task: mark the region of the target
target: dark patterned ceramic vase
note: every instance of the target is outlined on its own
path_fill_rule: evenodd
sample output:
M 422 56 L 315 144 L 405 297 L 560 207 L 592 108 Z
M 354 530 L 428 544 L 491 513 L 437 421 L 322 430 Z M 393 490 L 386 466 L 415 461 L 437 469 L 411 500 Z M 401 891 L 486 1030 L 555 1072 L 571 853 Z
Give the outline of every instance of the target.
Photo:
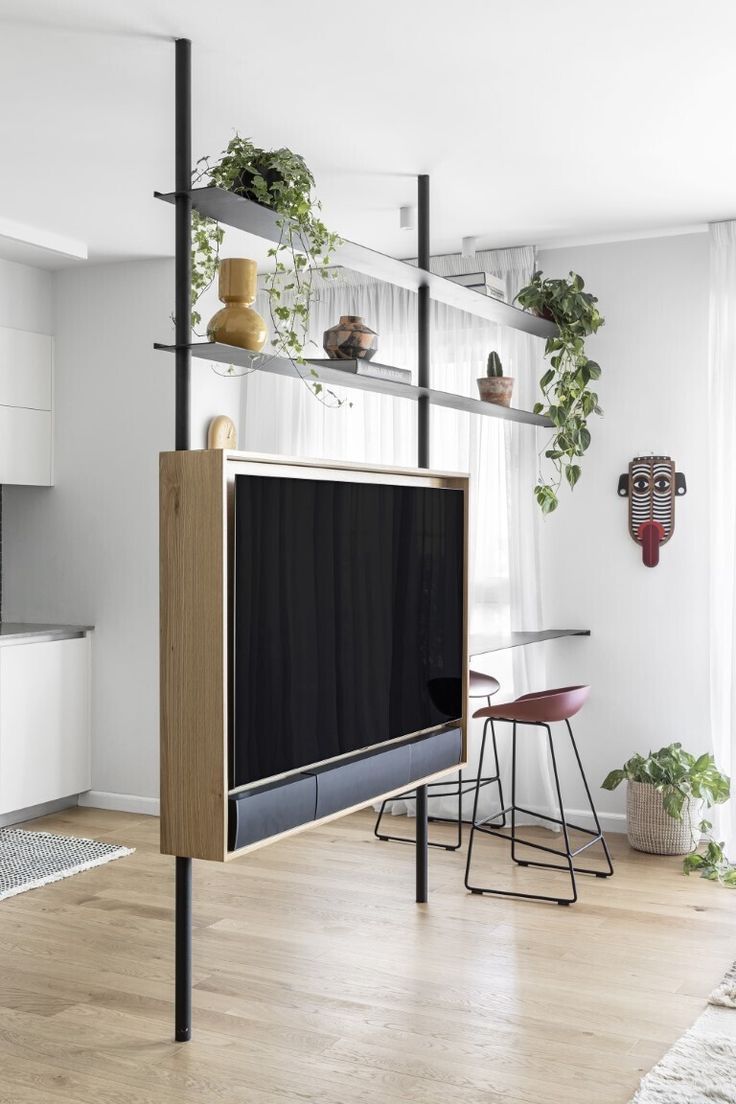
M 345 315 L 340 318 L 339 323 L 325 331 L 323 339 L 323 348 L 330 359 L 341 359 L 345 360 L 356 359 L 371 360 L 377 349 L 377 334 L 364 323 L 360 316 Z

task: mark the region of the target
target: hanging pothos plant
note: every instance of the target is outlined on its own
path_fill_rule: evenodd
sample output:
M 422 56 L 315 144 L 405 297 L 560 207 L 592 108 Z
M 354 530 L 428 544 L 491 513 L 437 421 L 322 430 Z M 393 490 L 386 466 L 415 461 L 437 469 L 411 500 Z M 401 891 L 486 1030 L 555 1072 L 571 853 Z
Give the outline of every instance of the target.
M 193 174 L 193 184 L 219 187 L 259 203 L 276 212 L 280 238 L 267 252 L 274 266 L 265 278 L 273 331 L 271 345 L 274 355 L 286 357 L 298 365 L 304 365 L 311 305 L 316 295 L 315 279 L 332 278 L 331 255 L 342 239 L 327 228 L 321 218 L 321 203 L 313 197 L 314 179 L 303 158 L 288 149 L 264 150 L 236 133 L 217 160 L 205 156 L 198 161 Z M 196 308 L 197 301 L 215 280 L 224 233 L 218 222 L 194 211 L 192 221 L 192 326 L 196 333 L 202 319 Z M 314 382 L 313 389 L 319 395 L 322 385 Z
M 555 473 L 547 478 L 541 469 L 534 493 L 542 512 L 547 515 L 558 507 L 558 491 L 564 480 L 573 489 L 581 476 L 581 468 L 577 461 L 588 449 L 591 437 L 586 421 L 590 415 L 603 413 L 598 403 L 598 397 L 589 384 L 600 377 L 601 369 L 597 362 L 588 358 L 585 349 L 585 340 L 602 326 L 605 321 L 596 306 L 597 298 L 584 289 L 584 280 L 571 271 L 569 280 L 546 278 L 537 270 L 529 284 L 518 293 L 516 300 L 525 308 L 557 324 L 558 334 L 547 339 L 545 350 L 550 366 L 539 381 L 545 401 L 534 404 L 534 412 L 547 415 L 555 427 L 553 436 L 543 454 L 552 466 Z

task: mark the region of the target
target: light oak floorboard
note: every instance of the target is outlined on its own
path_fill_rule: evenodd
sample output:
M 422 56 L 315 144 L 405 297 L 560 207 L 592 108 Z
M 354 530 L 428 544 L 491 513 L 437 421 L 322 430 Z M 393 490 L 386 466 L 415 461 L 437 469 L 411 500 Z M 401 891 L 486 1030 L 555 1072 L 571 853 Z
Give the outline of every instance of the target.
M 279 1104 L 284 1101 L 345 1104 L 626 1104 L 642 1076 L 697 1017 L 709 992 L 736 956 L 736 893 L 680 874 L 680 861 L 637 854 L 622 837 L 610 837 L 617 869 L 612 881 L 579 878 L 580 901 L 571 908 L 468 895 L 463 886 L 464 854 L 430 851 L 430 904 L 418 907 L 413 900 L 413 847 L 373 840 L 371 814 L 360 813 L 253 853 L 228 865 L 194 863 L 194 1042 L 173 1044 L 173 860 L 158 853 L 158 822 L 155 818 L 78 808 L 27 825 L 136 846 L 136 855 L 0 903 L 0 1104 Z M 551 874 L 512 868 L 504 844 L 480 840 L 477 877 L 489 884 L 555 892 Z M 453 832 L 435 824 L 432 833 Z

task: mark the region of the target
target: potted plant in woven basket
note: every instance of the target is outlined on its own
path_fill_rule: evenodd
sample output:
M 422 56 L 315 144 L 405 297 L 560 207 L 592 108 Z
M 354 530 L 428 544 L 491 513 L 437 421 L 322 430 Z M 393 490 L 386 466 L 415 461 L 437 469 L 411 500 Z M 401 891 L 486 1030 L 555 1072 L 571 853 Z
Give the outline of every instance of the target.
M 615 790 L 623 781 L 627 781 L 627 831 L 629 843 L 637 850 L 660 855 L 685 855 L 695 851 L 712 825 L 702 818 L 706 808 L 725 802 L 730 797 L 730 779 L 718 770 L 712 755 L 704 754 L 698 757 L 683 750 L 680 743 L 674 743 L 644 757 L 638 754 L 627 761 L 621 769 L 611 771 L 602 783 L 604 789 Z M 685 864 L 695 870 L 695 864 Z

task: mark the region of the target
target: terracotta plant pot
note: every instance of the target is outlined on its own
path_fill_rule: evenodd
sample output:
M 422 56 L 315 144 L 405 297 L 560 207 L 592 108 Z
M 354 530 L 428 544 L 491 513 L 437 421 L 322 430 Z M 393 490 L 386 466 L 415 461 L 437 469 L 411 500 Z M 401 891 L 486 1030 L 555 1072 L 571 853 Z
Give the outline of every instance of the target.
M 377 349 L 378 335 L 364 323 L 361 316 L 343 315 L 340 319 L 339 323 L 325 331 L 323 338 L 323 347 L 329 359 L 341 359 L 345 360 L 358 359 L 371 360 Z
M 212 317 L 207 327 L 208 336 L 211 340 L 260 353 L 266 341 L 267 329 L 264 320 L 250 305 L 255 299 L 257 287 L 257 267 L 255 259 L 231 258 L 221 261 L 219 269 L 219 298 L 226 305 Z
M 508 407 L 511 401 L 514 378 L 503 376 L 501 377 L 482 377 L 477 380 L 481 400 Z

